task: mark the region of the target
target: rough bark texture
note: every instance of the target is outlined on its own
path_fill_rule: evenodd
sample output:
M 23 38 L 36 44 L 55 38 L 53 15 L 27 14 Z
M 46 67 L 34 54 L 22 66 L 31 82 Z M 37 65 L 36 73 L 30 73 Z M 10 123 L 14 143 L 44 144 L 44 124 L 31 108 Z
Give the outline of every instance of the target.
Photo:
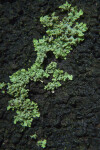
M 100 150 L 100 0 L 68 0 L 72 5 L 82 9 L 85 15 L 80 20 L 86 23 L 89 29 L 85 35 L 85 40 L 75 48 L 73 50 L 69 55 L 66 60 L 59 60 L 58 63 L 60 68 L 65 70 L 74 75 L 74 79 L 63 84 L 60 88 L 56 90 L 55 94 L 52 94 L 43 90 L 43 86 L 42 83 L 31 83 L 29 95 L 31 99 L 38 103 L 41 115 L 39 119 L 34 120 L 31 128 L 27 128 L 23 129 L 19 124 L 14 125 L 13 122 L 14 112 L 6 110 L 7 106 L 10 99 L 10 95 L 4 95 L 0 92 L 0 150 L 40 150 L 42 149 L 36 146 L 36 141 L 29 136 L 37 132 L 39 139 L 43 138 L 47 138 L 47 145 L 46 150 Z M 49 14 L 55 11 L 59 12 L 57 7 L 65 2 L 65 0 L 2 0 L 0 2 L 0 82 L 4 81 L 9 83 L 9 75 L 11 75 L 18 70 L 22 68 L 27 68 L 31 66 L 34 62 L 36 58 L 36 54 L 34 51 L 33 44 L 32 42 L 33 38 L 39 39 L 45 34 L 45 30 L 41 24 L 39 20 L 40 16 Z M 49 62 L 45 61 L 45 65 L 54 59 L 51 53 L 48 56 L 48 61 Z

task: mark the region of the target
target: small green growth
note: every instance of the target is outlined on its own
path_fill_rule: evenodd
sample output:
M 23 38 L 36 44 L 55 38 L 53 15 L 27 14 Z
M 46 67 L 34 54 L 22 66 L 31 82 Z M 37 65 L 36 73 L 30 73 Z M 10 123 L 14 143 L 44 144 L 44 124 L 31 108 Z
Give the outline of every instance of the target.
M 37 143 L 37 145 L 43 148 L 47 147 L 46 146 L 47 140 L 45 139 L 43 140 L 39 140 Z
M 70 5 L 67 1 L 66 3 L 58 7 L 63 11 L 65 11 L 70 9 L 71 5 L 71 3 Z
M 37 134 L 36 133 L 30 136 L 32 139 L 37 139 Z
M 6 86 L 6 83 L 2 82 L 1 84 L 0 82 L 0 90 Z
M 6 85 L 7 84 L 3 82 L 1 83 L 0 84 L 0 90 L 2 90 L 1 92 L 4 94 L 5 94 L 5 91 L 1 89 L 3 89 Z
M 5 94 L 5 92 L 6 91 L 2 90 L 2 93 Z

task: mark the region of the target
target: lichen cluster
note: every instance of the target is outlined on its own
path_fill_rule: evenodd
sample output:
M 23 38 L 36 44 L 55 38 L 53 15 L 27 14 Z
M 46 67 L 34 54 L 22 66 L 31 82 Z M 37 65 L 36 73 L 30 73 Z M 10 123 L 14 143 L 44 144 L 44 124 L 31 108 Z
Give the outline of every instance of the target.
M 60 19 L 60 17 L 55 15 L 57 14 L 54 12 L 49 16 L 47 15 L 43 17 L 40 17 L 40 21 L 47 30 L 46 29 L 47 36 L 43 36 L 43 38 L 38 40 L 37 39 L 33 39 L 34 46 L 35 50 L 37 53 L 37 57 L 34 64 L 27 70 L 23 69 L 19 70 L 10 76 L 10 83 L 6 83 L 7 89 L 7 93 L 13 97 L 14 98 L 9 101 L 9 104 L 7 108 L 7 110 L 12 109 L 12 110 L 16 110 L 16 115 L 14 118 L 14 123 L 20 122 L 22 126 L 25 126 L 30 127 L 32 122 L 34 118 L 39 117 L 40 117 L 39 109 L 37 104 L 28 98 L 28 95 L 29 89 L 26 88 L 27 84 L 32 81 L 32 82 L 36 82 L 39 81 L 44 83 L 43 81 L 46 77 L 48 80 L 48 77 L 52 76 L 52 79 L 50 83 L 49 80 L 47 85 L 44 84 L 44 89 L 52 91 L 53 94 L 55 90 L 55 89 L 61 86 L 61 82 L 60 81 L 72 80 L 73 76 L 69 74 L 63 70 L 60 70 L 57 66 L 57 62 L 52 61 L 50 64 L 49 63 L 45 69 L 44 70 L 43 64 L 44 60 L 47 56 L 47 52 L 52 51 L 56 59 L 60 58 L 65 59 L 72 49 L 72 46 L 76 46 L 79 43 L 84 40 L 84 33 L 87 29 L 86 24 L 82 22 L 80 23 L 77 22 L 81 15 L 83 15 L 83 11 L 81 10 L 78 11 L 77 7 L 71 7 L 71 3 L 69 5 L 67 1 L 66 3 L 60 6 L 59 7 L 61 11 L 61 13 L 65 12 L 67 15 L 62 18 L 64 19 Z M 1 89 L 6 85 L 1 83 Z

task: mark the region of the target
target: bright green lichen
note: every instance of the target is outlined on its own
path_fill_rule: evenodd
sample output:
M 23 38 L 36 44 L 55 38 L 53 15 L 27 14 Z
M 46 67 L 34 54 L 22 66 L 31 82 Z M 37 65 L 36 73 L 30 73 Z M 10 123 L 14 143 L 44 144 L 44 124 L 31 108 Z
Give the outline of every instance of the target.
M 5 91 L 5 90 L 2 90 L 3 88 L 7 85 L 3 82 L 1 83 L 0 84 L 0 91 L 1 89 L 2 91 L 1 91 L 4 95 Z
M 37 143 L 37 145 L 43 148 L 47 147 L 46 146 L 47 140 L 45 139 L 43 140 L 39 140 Z
M 37 141 L 37 146 L 42 147 L 40 148 L 45 148 L 47 143 L 47 140 L 45 139 L 37 140 L 38 136 L 36 133 L 32 135 L 30 135 L 31 139 L 35 139 L 33 140 Z
M 7 83 L 7 93 L 11 95 L 14 98 L 9 101 L 9 104 L 7 108 L 9 111 L 9 109 L 16 110 L 16 115 L 14 118 L 14 123 L 20 122 L 22 126 L 25 126 L 30 127 L 32 122 L 34 118 L 40 117 L 39 109 L 38 108 L 37 104 L 28 98 L 28 95 L 29 89 L 26 88 L 27 84 L 31 81 L 35 82 L 39 81 L 44 83 L 44 89 L 52 91 L 53 94 L 55 90 L 55 89 L 61 86 L 61 82 L 60 81 L 72 80 L 73 76 L 64 71 L 57 68 L 57 62 L 51 62 L 51 63 L 47 65 L 46 69 L 43 68 L 43 63 L 45 58 L 47 58 L 47 52 L 51 51 L 54 55 L 56 59 L 60 58 L 65 59 L 68 54 L 72 50 L 72 46 L 76 46 L 79 43 L 84 40 L 84 33 L 87 29 L 86 24 L 84 23 L 78 23 L 77 20 L 83 15 L 83 11 L 81 10 L 78 11 L 77 7 L 71 7 L 71 3 L 69 5 L 67 1 L 66 3 L 58 7 L 62 10 L 60 11 L 67 13 L 66 17 L 65 14 L 62 20 L 60 17 L 55 15 L 57 14 L 54 12 L 49 16 L 47 15 L 43 17 L 40 17 L 40 21 L 47 30 L 46 29 L 47 36 L 43 36 L 43 38 L 38 40 L 34 39 L 33 40 L 35 50 L 37 53 L 37 57 L 34 64 L 33 64 L 30 69 L 29 67 L 28 70 L 22 69 L 16 72 L 10 76 L 10 83 Z M 51 82 L 48 82 L 47 86 L 43 81 L 44 79 L 49 77 L 52 76 Z M 1 90 L 3 88 L 5 84 L 3 82 L 0 86 Z M 40 144 L 41 146 L 42 142 L 38 142 L 38 146 Z M 44 146 L 41 147 L 45 147 L 46 141 L 44 141 Z

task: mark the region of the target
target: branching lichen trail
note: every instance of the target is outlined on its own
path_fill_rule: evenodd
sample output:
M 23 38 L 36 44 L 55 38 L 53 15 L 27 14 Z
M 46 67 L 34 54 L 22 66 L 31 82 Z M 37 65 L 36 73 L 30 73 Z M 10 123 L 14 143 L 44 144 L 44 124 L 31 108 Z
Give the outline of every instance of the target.
M 6 84 L 4 82 L 0 84 L 0 89 L 3 89 L 5 85 L 7 86 L 7 93 L 12 96 L 14 98 L 10 100 L 8 105 L 7 110 L 12 109 L 12 110 L 16 110 L 16 115 L 14 118 L 14 123 L 20 122 L 22 126 L 32 127 L 31 126 L 31 124 L 34 118 L 39 117 L 40 117 L 39 109 L 37 104 L 29 99 L 28 96 L 29 89 L 26 89 L 26 85 L 31 81 L 35 82 L 40 81 L 42 82 L 44 79 L 50 77 L 52 74 L 52 80 L 50 83 L 49 81 L 47 85 L 43 85 L 45 90 L 49 90 L 54 93 L 55 89 L 61 86 L 60 80 L 61 81 L 72 80 L 73 76 L 64 71 L 57 68 L 57 64 L 56 62 L 52 62 L 48 64 L 45 70 L 42 66 L 44 60 L 47 56 L 47 52 L 52 51 L 56 59 L 60 58 L 65 59 L 72 49 L 72 46 L 76 46 L 79 43 L 84 40 L 84 32 L 88 30 L 87 29 L 86 24 L 82 22 L 78 24 L 77 20 L 83 15 L 83 11 L 81 10 L 78 11 L 77 7 L 71 7 L 71 3 L 70 5 L 67 1 L 66 3 L 60 6 L 59 5 L 59 9 L 63 12 L 68 14 L 61 20 L 60 20 L 58 15 L 57 17 L 55 12 L 53 12 L 50 17 L 47 15 L 43 17 L 40 17 L 40 21 L 47 30 L 46 29 L 47 36 L 43 36 L 43 38 L 38 40 L 36 39 L 33 40 L 34 46 L 37 53 L 37 57 L 35 63 L 27 70 L 23 69 L 19 70 L 10 76 L 10 83 L 6 83 Z M 3 92 L 4 94 L 4 89 Z

